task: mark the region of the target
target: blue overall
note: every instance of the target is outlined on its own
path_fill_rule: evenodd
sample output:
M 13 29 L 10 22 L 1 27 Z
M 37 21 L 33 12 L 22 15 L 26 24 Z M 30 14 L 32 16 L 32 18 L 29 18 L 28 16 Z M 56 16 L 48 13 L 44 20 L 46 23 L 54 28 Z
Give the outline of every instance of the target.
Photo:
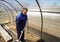
M 18 40 L 19 39 L 21 32 L 24 28 L 26 24 L 27 19 L 27 15 L 23 15 L 22 11 L 21 13 L 16 16 L 16 27 L 18 36 Z M 24 42 L 24 30 L 22 36 L 20 40 L 23 42 Z

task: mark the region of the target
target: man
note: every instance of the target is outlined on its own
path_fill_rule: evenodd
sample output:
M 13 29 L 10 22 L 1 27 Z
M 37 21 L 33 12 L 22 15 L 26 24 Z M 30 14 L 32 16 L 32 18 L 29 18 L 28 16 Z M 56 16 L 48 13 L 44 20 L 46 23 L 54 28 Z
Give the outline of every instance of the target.
M 21 34 L 21 31 L 24 30 L 25 25 L 26 25 L 27 17 L 27 13 L 28 9 L 27 8 L 23 8 L 22 12 L 16 16 L 16 27 L 18 36 L 18 40 Z M 23 32 L 20 40 L 23 42 L 24 42 L 24 31 Z

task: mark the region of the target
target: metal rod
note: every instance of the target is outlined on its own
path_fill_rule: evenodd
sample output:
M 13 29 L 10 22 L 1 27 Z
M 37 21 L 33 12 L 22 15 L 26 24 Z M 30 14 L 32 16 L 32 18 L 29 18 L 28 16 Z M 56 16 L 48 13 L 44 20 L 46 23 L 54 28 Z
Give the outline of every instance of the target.
M 8 15 L 9 15 L 8 11 L 7 10 L 4 6 L 0 5 L 2 7 L 7 11 Z M 10 17 L 9 20 L 10 22 Z
M 1 4 L 8 8 L 8 9 L 11 13 L 12 15 L 13 20 L 14 18 L 13 14 L 10 8 L 4 4 L 2 3 L 0 3 Z M 14 23 L 14 20 L 13 21 Z
M 15 1 L 23 8 L 22 4 L 20 3 L 16 0 Z
M 12 6 L 16 12 L 17 13 L 18 13 L 14 6 L 10 3 L 4 0 L 1 1 L 8 3 L 11 7 Z
M 42 35 L 43 31 L 43 16 L 41 8 L 39 4 L 38 0 L 36 0 L 36 2 L 40 10 L 41 16 L 41 33 L 40 37 L 42 40 L 42 36 L 43 34 Z

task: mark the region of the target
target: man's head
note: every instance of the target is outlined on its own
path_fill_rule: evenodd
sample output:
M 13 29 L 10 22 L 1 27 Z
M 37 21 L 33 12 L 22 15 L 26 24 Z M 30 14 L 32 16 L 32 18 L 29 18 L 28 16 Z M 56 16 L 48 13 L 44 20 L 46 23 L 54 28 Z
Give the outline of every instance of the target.
M 27 8 L 23 8 L 22 12 L 24 15 L 28 15 L 27 14 L 28 9 Z

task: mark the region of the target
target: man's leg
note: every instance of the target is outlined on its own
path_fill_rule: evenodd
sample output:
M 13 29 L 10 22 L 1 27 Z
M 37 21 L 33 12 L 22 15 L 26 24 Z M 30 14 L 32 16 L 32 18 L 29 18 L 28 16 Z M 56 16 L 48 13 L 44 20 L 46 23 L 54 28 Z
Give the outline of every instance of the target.
M 23 42 L 24 42 L 24 30 L 23 32 L 20 40 Z M 18 38 L 18 40 L 21 34 L 21 31 L 19 30 L 17 30 Z
M 17 30 L 18 40 L 20 36 L 21 35 L 21 31 L 19 30 Z
M 21 39 L 22 42 L 24 42 L 24 31 L 23 31 Z

